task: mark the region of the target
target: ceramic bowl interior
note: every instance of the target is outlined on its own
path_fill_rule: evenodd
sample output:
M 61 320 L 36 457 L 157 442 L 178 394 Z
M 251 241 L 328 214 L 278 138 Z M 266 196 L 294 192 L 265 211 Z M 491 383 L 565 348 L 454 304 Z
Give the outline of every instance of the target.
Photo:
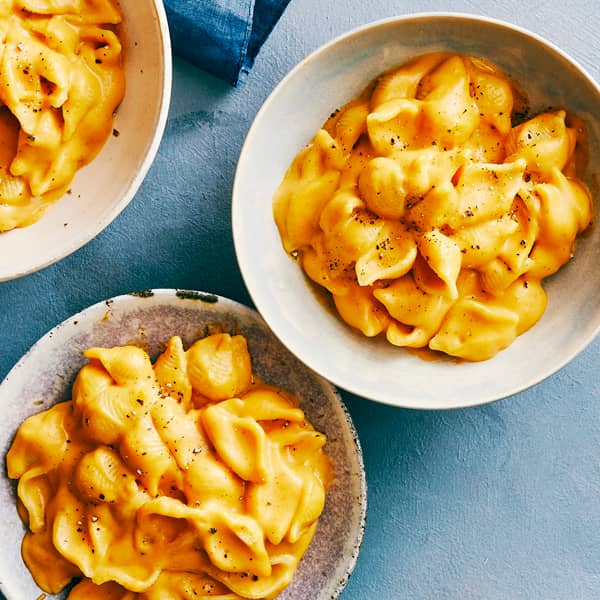
M 337 385 L 364 397 L 397 406 L 428 409 L 449 408 L 477 405 L 514 394 L 554 373 L 588 344 L 600 327 L 600 228 L 596 227 L 578 242 L 575 259 L 544 284 L 550 301 L 542 319 L 508 348 L 490 360 L 478 363 L 424 360 L 379 338 L 370 340 L 353 331 L 321 304 L 296 263 L 284 253 L 272 214 L 272 196 L 293 158 L 307 144 L 331 111 L 357 96 L 378 74 L 417 55 L 435 51 L 448 51 L 479 56 L 493 61 L 524 86 L 534 112 L 550 106 L 563 106 L 583 117 L 588 128 L 590 151 L 586 180 L 597 197 L 600 168 L 600 91 L 597 84 L 564 52 L 534 34 L 508 24 L 485 18 L 458 14 L 421 14 L 386 20 L 359 28 L 329 43 L 303 60 L 275 89 L 257 115 L 241 151 L 233 192 L 233 228 L 236 251 L 241 271 L 254 303 L 277 336 L 306 364 Z
M 158 0 L 138 0 L 134 2 L 122 2 L 124 51 L 126 74 L 126 95 L 116 114 L 114 129 L 120 133 L 109 138 L 97 157 L 76 174 L 71 192 L 52 205 L 38 222 L 28 227 L 0 234 L 0 281 L 17 278 L 50 265 L 78 249 L 102 231 L 125 207 L 136 193 L 153 160 L 163 133 L 170 99 L 172 74 L 170 42 L 167 21 L 162 3 Z
M 332 385 L 299 362 L 278 340 L 255 311 L 233 301 L 208 293 L 170 290 L 155 290 L 138 294 L 121 296 L 89 307 L 51 330 L 18 362 L 0 386 L 0 405 L 3 417 L 0 427 L 0 454 L 4 459 L 19 425 L 28 416 L 48 408 L 56 402 L 70 399 L 71 384 L 78 370 L 87 362 L 81 353 L 84 349 L 94 346 L 108 347 L 133 343 L 140 345 L 155 359 L 171 336 L 180 335 L 186 348 L 197 339 L 217 330 L 246 336 L 254 370 L 263 380 L 296 393 L 300 399 L 303 410 L 316 429 L 328 435 L 326 449 L 333 462 L 335 477 L 327 495 L 326 506 L 313 541 L 301 562 L 292 583 L 278 596 L 278 600 L 333 600 L 339 595 L 355 565 L 363 535 L 366 511 L 366 484 L 361 448 L 350 416 Z M 19 551 L 24 529 L 16 511 L 16 483 L 6 478 L 5 473 L 0 478 L 0 529 L 4 534 L 0 554 L 0 590 L 8 600 L 42 597 L 23 562 Z M 65 600 L 65 592 L 47 599 Z

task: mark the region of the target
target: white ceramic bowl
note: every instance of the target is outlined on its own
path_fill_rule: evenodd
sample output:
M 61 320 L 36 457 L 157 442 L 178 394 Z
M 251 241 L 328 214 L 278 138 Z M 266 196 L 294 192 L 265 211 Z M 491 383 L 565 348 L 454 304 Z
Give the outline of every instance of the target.
M 214 328 L 246 337 L 254 371 L 266 381 L 296 393 L 307 416 L 316 428 L 327 435 L 327 451 L 332 460 L 335 474 L 315 536 L 300 564 L 292 583 L 278 596 L 278 600 L 333 600 L 339 595 L 355 565 L 363 535 L 366 511 L 366 484 L 361 448 L 350 416 L 333 386 L 298 361 L 277 339 L 255 311 L 231 300 L 203 292 L 175 290 L 154 290 L 114 298 L 94 305 L 68 319 L 41 338 L 13 368 L 0 386 L 0 407 L 3 416 L 0 425 L 0 455 L 4 459 L 19 425 L 28 416 L 46 409 L 56 402 L 70 399 L 71 383 L 78 370 L 87 362 L 81 353 L 84 349 L 94 346 L 108 347 L 136 342 L 142 345 L 154 359 L 171 336 L 180 335 L 186 347 Z M 21 559 L 20 548 L 24 530 L 16 509 L 16 482 L 8 480 L 4 470 L 0 476 L 0 530 L 4 534 L 0 551 L 0 598 L 4 594 L 8 600 L 35 599 L 41 594 Z M 64 600 L 67 594 L 63 592 L 47 599 Z
M 310 140 L 332 110 L 358 95 L 376 75 L 414 56 L 434 51 L 449 51 L 489 58 L 524 86 L 534 110 L 561 104 L 585 119 L 589 128 L 590 160 L 586 179 L 597 196 L 600 166 L 600 89 L 577 64 L 552 44 L 527 31 L 502 22 L 468 15 L 439 13 L 407 16 L 373 23 L 353 31 L 320 48 L 295 67 L 274 90 L 258 114 L 248 134 L 239 159 L 233 193 L 233 233 L 239 266 L 255 305 L 281 341 L 307 365 L 339 386 L 366 398 L 403 407 L 437 409 L 477 405 L 514 394 L 554 373 L 586 346 L 600 328 L 600 228 L 593 227 L 590 234 L 579 241 L 575 259 L 544 285 L 550 302 L 542 319 L 508 348 L 490 360 L 479 363 L 427 362 L 380 339 L 368 339 L 353 331 L 323 307 L 311 289 L 298 265 L 285 254 L 272 215 L 272 196 L 293 158 Z
M 172 62 L 169 32 L 164 8 L 161 0 L 137 0 L 133 2 L 122 2 L 126 80 L 126 93 L 115 119 L 114 127 L 120 136 L 111 136 L 97 157 L 88 165 L 78 172 L 71 187 L 72 191 L 51 206 L 38 222 L 28 227 L 0 234 L 0 281 L 10 280 L 46 267 L 77 250 L 110 224 L 132 199 L 143 180 L 155 156 L 164 130 L 171 93 Z

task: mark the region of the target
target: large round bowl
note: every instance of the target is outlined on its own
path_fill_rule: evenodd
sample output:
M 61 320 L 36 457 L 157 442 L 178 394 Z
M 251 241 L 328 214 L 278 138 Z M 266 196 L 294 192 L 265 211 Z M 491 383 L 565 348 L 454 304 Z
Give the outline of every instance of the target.
M 81 352 L 90 347 L 135 344 L 144 348 L 154 360 L 170 337 L 179 335 L 187 348 L 196 340 L 216 331 L 245 335 L 252 359 L 253 371 L 266 382 L 296 393 L 306 415 L 315 428 L 327 435 L 326 450 L 332 461 L 335 474 L 315 536 L 300 564 L 291 584 L 278 596 L 278 600 L 333 600 L 341 593 L 356 563 L 363 534 L 366 512 L 366 481 L 360 444 L 350 416 L 332 385 L 299 362 L 278 340 L 254 310 L 223 297 L 196 291 L 154 290 L 117 297 L 94 305 L 68 319 L 41 338 L 13 368 L 0 386 L 0 407 L 3 417 L 0 426 L 0 455 L 3 461 L 19 426 L 25 418 L 71 397 L 71 384 L 78 370 L 87 362 Z M 21 558 L 20 547 L 24 531 L 16 506 L 16 482 L 9 480 L 3 470 L 0 480 L 0 530 L 4 533 L 0 551 L 0 599 L 19 600 L 46 597 L 34 583 Z M 48 596 L 48 599 L 65 600 L 67 592 Z
M 118 135 L 111 136 L 93 161 L 77 173 L 71 187 L 72 193 L 66 195 L 51 206 L 38 222 L 25 228 L 0 233 L 0 281 L 10 280 L 41 269 L 63 258 L 83 246 L 109 225 L 133 198 L 155 157 L 165 126 L 171 93 L 172 61 L 168 26 L 163 5 L 160 0 L 136 0 L 136 2 L 122 2 L 124 52 L 126 83 L 125 97 L 116 114 L 114 128 Z
M 503 398 L 533 385 L 561 368 L 588 344 L 600 328 L 600 228 L 596 227 L 578 243 L 575 259 L 544 284 L 548 295 L 548 307 L 542 319 L 508 348 L 485 362 L 426 361 L 379 338 L 370 340 L 353 331 L 321 303 L 296 263 L 284 252 L 273 218 L 272 197 L 295 155 L 308 143 L 330 112 L 358 95 L 378 74 L 417 55 L 439 50 L 475 55 L 493 61 L 524 86 L 534 111 L 561 105 L 582 117 L 588 126 L 590 149 L 586 181 L 597 196 L 600 170 L 600 89 L 581 67 L 552 44 L 523 29 L 491 19 L 459 14 L 421 14 L 375 22 L 343 35 L 307 57 L 286 76 L 262 106 L 248 134 L 240 156 L 233 191 L 233 229 L 236 253 L 244 280 L 258 310 L 281 341 L 307 365 L 342 388 L 364 397 L 397 406 L 426 409 L 437 409 L 472 406 Z

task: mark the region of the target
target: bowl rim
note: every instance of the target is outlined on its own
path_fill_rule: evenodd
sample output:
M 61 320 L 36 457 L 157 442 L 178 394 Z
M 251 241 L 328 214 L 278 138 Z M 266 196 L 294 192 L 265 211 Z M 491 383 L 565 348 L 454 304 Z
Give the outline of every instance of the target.
M 160 35 L 160 45 L 163 50 L 162 68 L 163 72 L 163 82 L 156 125 L 150 144 L 146 148 L 143 160 L 134 177 L 129 180 L 126 190 L 116 205 L 100 219 L 94 221 L 91 226 L 82 231 L 66 246 L 62 248 L 60 252 L 37 263 L 20 269 L 6 271 L 0 274 L 0 283 L 20 278 L 44 269 L 60 261 L 84 246 L 91 241 L 115 220 L 131 201 L 139 189 L 149 170 L 157 154 L 165 129 L 170 105 L 172 86 L 172 56 L 171 43 L 168 23 L 164 6 L 161 0 L 152 0 L 155 9 Z
M 237 234 L 243 221 L 240 182 L 241 166 L 250 149 L 260 123 L 281 90 L 304 69 L 339 44 L 346 43 L 368 31 L 401 23 L 454 19 L 474 24 L 481 23 L 503 28 L 531 39 L 573 67 L 590 86 L 600 99 L 600 83 L 575 59 L 547 38 L 528 29 L 501 19 L 466 12 L 440 11 L 426 11 L 388 17 L 362 24 L 336 36 L 313 50 L 296 64 L 276 85 L 269 94 L 256 114 L 243 142 L 239 155 L 233 182 L 231 216 L 234 247 L 239 269 L 251 299 L 265 321 L 284 345 L 302 362 L 340 388 L 368 400 L 395 407 L 422 410 L 451 410 L 482 406 L 511 397 L 538 384 L 559 371 L 591 344 L 600 331 L 600 321 L 566 354 L 537 372 L 530 380 L 510 385 L 503 392 L 486 394 L 485 388 L 478 399 L 464 399 L 450 404 L 435 400 L 428 400 L 426 404 L 414 396 L 397 397 L 390 393 L 374 394 L 356 383 L 346 383 L 326 365 L 302 351 L 302 345 L 296 342 L 293 335 L 281 331 L 278 326 L 279 316 L 271 314 L 269 309 L 265 310 L 260 300 L 260 288 L 253 283 L 252 265 L 242 251 L 241 243 Z

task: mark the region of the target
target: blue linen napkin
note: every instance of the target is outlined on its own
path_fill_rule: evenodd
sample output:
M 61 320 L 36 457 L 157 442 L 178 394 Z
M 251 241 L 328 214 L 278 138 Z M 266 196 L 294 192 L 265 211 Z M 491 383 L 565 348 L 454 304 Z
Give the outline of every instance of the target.
M 233 85 L 237 85 L 249 71 L 258 52 L 282 14 L 290 0 L 164 0 L 165 7 L 171 32 L 172 45 L 175 53 L 216 76 L 227 81 Z

